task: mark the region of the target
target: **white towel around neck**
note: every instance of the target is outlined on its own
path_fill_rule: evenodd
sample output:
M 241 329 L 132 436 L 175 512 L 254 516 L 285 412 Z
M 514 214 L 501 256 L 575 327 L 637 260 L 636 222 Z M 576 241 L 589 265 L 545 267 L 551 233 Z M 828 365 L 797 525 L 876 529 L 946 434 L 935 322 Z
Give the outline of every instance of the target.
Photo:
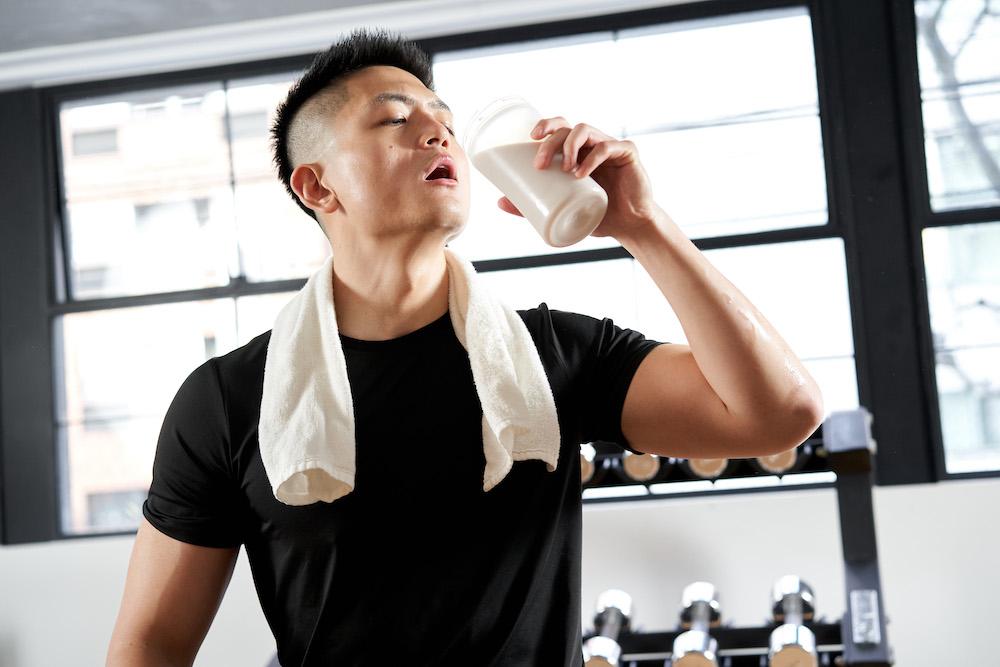
M 319 500 L 331 502 L 353 491 L 355 484 L 356 447 L 354 406 L 333 303 L 333 257 L 332 253 L 292 300 L 281 309 L 273 325 L 266 354 L 258 434 L 262 462 L 276 499 L 288 505 L 309 505 Z M 560 434 L 553 394 L 536 347 L 520 315 L 486 288 L 471 263 L 444 247 L 449 283 L 449 314 L 456 336 L 468 353 L 475 386 L 482 408 L 482 442 L 486 462 L 483 481 L 484 492 L 489 491 L 505 477 L 515 460 L 540 459 L 551 473 L 558 465 Z M 426 456 L 434 455 L 433 443 L 427 443 Z

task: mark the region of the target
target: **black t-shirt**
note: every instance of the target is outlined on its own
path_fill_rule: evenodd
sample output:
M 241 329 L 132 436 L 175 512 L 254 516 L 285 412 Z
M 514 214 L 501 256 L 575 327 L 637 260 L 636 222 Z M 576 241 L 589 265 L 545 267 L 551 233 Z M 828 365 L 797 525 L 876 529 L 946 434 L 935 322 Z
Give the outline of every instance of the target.
M 142 513 L 162 533 L 184 542 L 211 547 L 245 547 L 263 613 L 275 637 L 281 666 L 386 664 L 571 667 L 582 666 L 581 583 L 582 519 L 579 444 L 599 440 L 630 448 L 621 431 L 621 412 L 628 386 L 640 362 L 659 342 L 605 319 L 550 308 L 544 302 L 534 309 L 518 310 L 532 336 L 553 391 L 561 435 L 558 467 L 551 473 L 540 460 L 515 461 L 508 475 L 488 493 L 483 491 L 482 413 L 467 353 L 455 335 L 449 315 L 401 337 L 380 342 L 341 337 L 355 410 L 357 455 L 354 491 L 332 502 L 290 507 L 275 499 L 260 458 L 257 433 L 268 332 L 195 368 L 180 386 L 165 416 L 154 457 L 152 481 Z

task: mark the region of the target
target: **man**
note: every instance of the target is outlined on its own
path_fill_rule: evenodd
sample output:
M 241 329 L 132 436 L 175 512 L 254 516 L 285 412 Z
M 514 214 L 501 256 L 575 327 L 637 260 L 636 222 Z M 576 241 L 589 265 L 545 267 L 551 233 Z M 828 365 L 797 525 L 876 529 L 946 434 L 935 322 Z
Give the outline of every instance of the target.
M 685 457 L 753 457 L 792 449 L 808 437 L 823 419 L 822 395 L 807 371 L 766 319 L 704 257 L 655 202 L 634 145 L 584 124 L 571 127 L 562 117 L 543 119 L 532 136 L 540 141 L 536 167 L 545 169 L 558 151 L 608 191 L 609 209 L 594 235 L 614 237 L 646 268 L 683 324 L 691 345 L 664 344 L 590 316 L 540 307 L 518 311 L 532 336 L 553 389 L 563 439 L 555 472 L 537 460 L 518 461 L 495 489 L 482 491 L 481 412 L 466 352 L 455 336 L 448 314 L 448 279 L 443 248 L 468 222 L 471 172 L 449 110 L 433 91 L 429 57 L 410 42 L 360 31 L 318 56 L 278 109 L 272 132 L 278 174 L 293 200 L 323 228 L 336 258 L 332 290 L 357 419 L 357 488 L 345 498 L 295 508 L 276 501 L 262 467 L 256 436 L 268 332 L 194 370 L 181 386 L 165 418 L 109 657 L 108 665 L 191 664 L 221 601 L 241 545 L 245 546 L 264 614 L 274 633 L 281 665 L 356 665 L 581 666 L 581 513 L 579 443 L 603 439 L 633 451 Z M 456 185 L 433 185 L 424 178 L 442 155 L 452 160 Z M 505 197 L 500 208 L 521 215 Z

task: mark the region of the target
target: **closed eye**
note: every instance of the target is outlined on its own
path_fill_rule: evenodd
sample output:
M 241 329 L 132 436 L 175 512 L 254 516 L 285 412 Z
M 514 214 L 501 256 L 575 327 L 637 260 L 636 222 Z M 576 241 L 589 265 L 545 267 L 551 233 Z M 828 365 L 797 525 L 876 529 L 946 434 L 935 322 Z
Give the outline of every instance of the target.
M 384 122 L 383 124 L 396 124 L 407 121 L 405 118 L 397 118 L 395 119 L 391 119 Z M 455 132 L 450 127 L 446 126 L 449 132 L 455 137 Z

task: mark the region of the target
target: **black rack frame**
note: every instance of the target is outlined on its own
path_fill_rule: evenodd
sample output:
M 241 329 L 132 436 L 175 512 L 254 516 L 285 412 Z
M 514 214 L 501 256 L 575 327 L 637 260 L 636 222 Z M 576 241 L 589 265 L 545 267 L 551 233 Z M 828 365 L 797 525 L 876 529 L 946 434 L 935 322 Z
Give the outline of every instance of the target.
M 815 635 L 821 665 L 839 659 L 838 664 L 853 667 L 888 667 L 893 664 L 892 652 L 888 643 L 879 569 L 872 493 L 875 445 L 872 435 L 872 415 L 864 407 L 856 410 L 832 412 L 822 424 L 822 438 L 831 468 L 835 473 L 845 577 L 846 608 L 839 624 L 820 622 L 806 624 Z M 719 627 L 710 632 L 718 642 L 720 665 L 724 667 L 765 666 L 770 633 L 776 625 L 749 628 Z M 620 664 L 624 667 L 647 667 L 669 664 L 673 641 L 682 630 L 654 632 L 626 632 L 617 639 L 622 650 Z M 584 641 L 599 633 L 593 632 L 584 636 Z

